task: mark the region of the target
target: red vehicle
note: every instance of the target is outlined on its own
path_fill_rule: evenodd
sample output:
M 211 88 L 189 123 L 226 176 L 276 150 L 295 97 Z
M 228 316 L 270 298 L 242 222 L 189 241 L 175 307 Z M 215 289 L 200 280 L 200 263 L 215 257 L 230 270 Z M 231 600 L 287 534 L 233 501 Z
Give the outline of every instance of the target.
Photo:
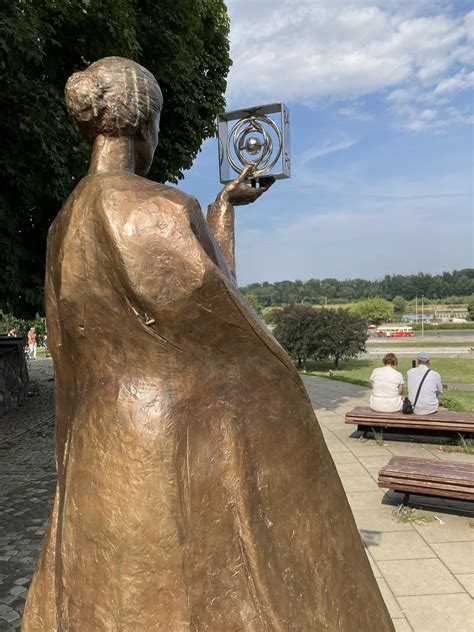
M 379 337 L 410 337 L 414 336 L 414 332 L 411 326 L 403 327 L 389 327 L 381 326 L 377 327 L 374 333 Z

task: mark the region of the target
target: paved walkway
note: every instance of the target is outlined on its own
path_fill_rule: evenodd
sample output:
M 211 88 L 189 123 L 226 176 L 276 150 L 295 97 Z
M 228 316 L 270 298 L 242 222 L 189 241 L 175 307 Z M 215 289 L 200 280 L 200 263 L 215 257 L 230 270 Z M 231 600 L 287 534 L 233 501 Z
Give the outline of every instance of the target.
M 467 461 L 471 456 L 438 452 L 438 445 L 390 441 L 381 446 L 370 440 L 363 442 L 350 435 L 351 429 L 343 424 L 344 412 L 367 401 L 367 389 L 340 382 L 305 376 L 304 381 L 314 405 L 328 445 L 338 469 L 376 577 L 398 632 L 472 632 L 474 583 L 474 517 L 468 504 L 433 499 L 430 505 L 421 505 L 418 512 L 433 521 L 416 523 L 401 523 L 394 514 L 401 497 L 391 492 L 385 493 L 376 486 L 376 478 L 379 467 L 387 462 L 393 454 L 423 456 L 445 460 Z M 55 482 L 53 443 L 52 365 L 50 360 L 31 361 L 32 390 L 34 394 L 23 407 L 0 419 L 0 632 L 12 632 L 19 629 L 26 593 L 43 537 L 53 495 Z
M 341 478 L 375 575 L 398 632 L 474 632 L 474 507 L 468 503 L 412 495 L 410 503 L 418 508 L 414 514 L 428 520 L 406 523 L 398 521 L 396 514 L 401 495 L 391 491 L 386 493 L 377 486 L 377 472 L 393 455 L 422 457 L 474 463 L 474 457 L 465 454 L 439 452 L 439 444 L 421 444 L 417 442 L 386 440 L 380 446 L 373 440 L 361 441 L 356 431 L 351 438 L 351 427 L 344 424 L 344 413 L 358 405 L 367 405 L 368 389 L 327 379 L 304 376 L 304 381 L 313 403 L 327 443 Z

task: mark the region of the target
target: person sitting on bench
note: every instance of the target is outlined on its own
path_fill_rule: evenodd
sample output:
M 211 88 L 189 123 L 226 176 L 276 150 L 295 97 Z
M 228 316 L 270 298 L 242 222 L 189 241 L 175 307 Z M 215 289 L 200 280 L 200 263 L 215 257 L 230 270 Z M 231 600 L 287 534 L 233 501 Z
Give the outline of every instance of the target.
M 403 402 L 401 395 L 403 391 L 404 380 L 402 374 L 394 368 L 398 363 L 396 355 L 392 353 L 389 353 L 384 356 L 383 361 L 384 366 L 374 369 L 370 377 L 373 389 L 370 399 L 370 408 L 376 412 L 397 412 L 401 410 Z
M 418 366 L 409 370 L 407 374 L 408 392 L 408 396 L 411 402 L 414 402 L 421 382 L 427 372 L 429 373 L 425 378 L 414 408 L 414 413 L 420 415 L 424 415 L 436 413 L 439 405 L 438 396 L 443 392 L 440 373 L 430 369 L 430 364 L 431 356 L 429 352 L 423 351 L 419 353 L 417 358 Z

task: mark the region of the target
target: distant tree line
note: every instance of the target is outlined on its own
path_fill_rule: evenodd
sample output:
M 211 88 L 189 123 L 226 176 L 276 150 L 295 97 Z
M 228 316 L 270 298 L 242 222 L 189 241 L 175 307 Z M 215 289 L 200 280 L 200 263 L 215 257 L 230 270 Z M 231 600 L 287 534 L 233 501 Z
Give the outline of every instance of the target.
M 262 307 L 299 303 L 304 303 L 324 305 L 326 302 L 337 303 L 351 302 L 376 297 L 380 297 L 391 301 L 397 297 L 410 301 L 416 297 L 434 300 L 442 300 L 450 297 L 469 296 L 474 294 L 474 268 L 467 268 L 457 271 L 447 272 L 437 275 L 421 273 L 414 275 L 386 275 L 383 279 L 372 281 L 361 279 L 338 280 L 333 278 L 289 281 L 254 283 L 241 288 L 243 293 L 254 295 Z

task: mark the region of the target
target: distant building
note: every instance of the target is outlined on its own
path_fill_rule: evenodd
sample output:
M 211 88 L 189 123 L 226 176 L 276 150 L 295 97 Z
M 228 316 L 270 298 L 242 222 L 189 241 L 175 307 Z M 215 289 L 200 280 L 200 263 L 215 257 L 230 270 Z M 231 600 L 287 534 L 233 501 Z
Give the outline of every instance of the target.
M 457 322 L 466 322 L 468 318 L 469 314 L 468 308 L 466 307 L 449 308 L 444 307 L 435 310 L 435 319 L 442 323 Z
M 421 324 L 422 320 L 422 316 L 421 311 L 417 313 L 419 314 L 413 313 L 407 313 L 402 315 L 401 320 L 407 322 L 413 323 L 417 323 L 417 322 Z M 423 319 L 425 323 L 431 322 L 435 317 L 433 312 L 423 312 Z
M 423 319 L 425 323 L 451 323 L 449 322 L 458 323 L 466 322 L 469 316 L 468 308 L 464 307 L 448 308 L 450 307 L 444 307 L 436 308 L 434 312 L 423 312 Z M 401 320 L 406 322 L 415 323 L 421 323 L 422 319 L 422 314 L 420 310 L 418 314 L 414 313 L 406 313 L 402 315 Z

